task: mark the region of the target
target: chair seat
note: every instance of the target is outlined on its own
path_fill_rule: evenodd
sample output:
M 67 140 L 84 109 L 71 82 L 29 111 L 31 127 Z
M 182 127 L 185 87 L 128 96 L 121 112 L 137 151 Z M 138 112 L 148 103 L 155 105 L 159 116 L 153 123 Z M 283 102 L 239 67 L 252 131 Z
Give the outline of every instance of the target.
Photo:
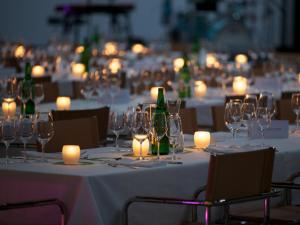
M 281 224 L 296 224 L 300 223 L 300 207 L 294 206 L 281 206 L 283 207 L 272 208 L 270 211 L 270 220 L 272 223 Z M 233 218 L 238 219 L 242 219 L 252 221 L 262 221 L 263 216 L 263 212 L 262 210 L 260 211 L 254 211 L 237 215 L 232 215 Z

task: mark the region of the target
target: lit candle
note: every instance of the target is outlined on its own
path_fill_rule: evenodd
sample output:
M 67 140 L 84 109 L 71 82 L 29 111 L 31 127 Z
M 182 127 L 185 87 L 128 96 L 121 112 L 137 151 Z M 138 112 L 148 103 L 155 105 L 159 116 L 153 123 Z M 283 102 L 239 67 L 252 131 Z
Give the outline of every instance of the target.
M 195 83 L 194 92 L 196 97 L 204 97 L 206 94 L 207 88 L 206 84 L 202 81 L 196 81 Z
M 62 159 L 63 157 L 64 164 L 69 165 L 73 165 L 78 164 L 80 157 L 80 146 L 76 145 L 64 145 L 62 149 Z
M 15 116 L 16 112 L 16 103 L 13 98 L 4 98 L 2 104 L 2 109 L 3 113 L 6 118 L 8 117 L 12 117 Z
M 80 45 L 81 46 L 76 47 L 75 52 L 77 54 L 81 54 L 84 50 L 84 46 Z
M 184 65 L 184 59 L 182 58 L 177 58 L 175 59 L 174 59 L 173 63 L 173 67 L 175 72 L 179 72 Z
M 194 141 L 196 148 L 200 148 L 203 149 L 207 148 L 210 144 L 210 138 L 211 140 L 210 133 L 206 131 L 198 131 L 194 133 Z
M 120 59 L 116 58 L 113 58 L 109 63 L 108 67 L 112 74 L 113 72 L 114 74 L 118 72 L 121 68 L 122 64 L 121 66 L 121 62 Z
M 56 102 L 56 104 L 57 110 L 70 110 L 71 105 L 71 101 L 70 97 L 60 96 L 62 97 L 57 97 Z
M 118 51 L 118 47 L 117 43 L 113 42 L 107 42 L 104 46 L 103 54 L 106 55 L 117 55 Z
M 206 60 L 206 67 L 209 68 L 213 68 L 217 62 L 217 60 L 214 54 L 210 53 L 208 55 L 207 53 Z
M 161 87 L 152 87 L 150 91 L 151 98 L 155 103 L 157 101 L 158 93 L 158 89 Z
M 234 93 L 240 95 L 242 95 L 246 93 L 247 87 L 247 78 L 240 76 L 238 76 L 234 78 L 233 83 L 233 87 L 232 85 L 233 91 Z
M 16 47 L 14 51 L 14 56 L 17 58 L 23 58 L 25 54 L 26 50 L 24 46 L 22 45 L 20 45 Z
M 33 65 L 32 72 L 32 76 L 35 77 L 40 77 L 44 75 L 45 73 L 45 68 L 43 66 L 39 65 L 35 65 L 34 67 Z
M 133 155 L 137 157 L 140 156 L 140 142 L 136 139 L 134 138 L 132 143 Z M 148 138 L 146 139 L 142 142 L 142 155 L 143 157 L 148 155 L 149 151 L 149 142 Z M 138 134 L 137 136 L 139 136 Z
M 237 65 L 243 65 L 247 63 L 248 61 L 248 57 L 246 55 L 242 54 L 239 54 L 235 56 L 235 61 Z
M 85 65 L 80 63 L 73 63 L 71 66 L 72 73 L 74 77 L 81 78 L 84 73 L 85 73 Z
M 140 44 L 134 44 L 131 49 L 133 53 L 137 54 L 141 54 L 144 53 L 145 49 L 144 45 Z

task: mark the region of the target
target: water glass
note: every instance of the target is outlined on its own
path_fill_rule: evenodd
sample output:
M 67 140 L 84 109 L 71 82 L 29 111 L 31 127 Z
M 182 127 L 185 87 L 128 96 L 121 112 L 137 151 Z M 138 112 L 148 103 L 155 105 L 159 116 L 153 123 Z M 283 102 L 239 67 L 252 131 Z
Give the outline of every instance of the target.
M 8 118 L 1 120 L 1 122 L 2 141 L 5 145 L 5 166 L 7 166 L 9 162 L 8 154 L 8 150 L 11 143 L 15 141 L 16 137 L 17 127 L 17 121 L 13 119 L 9 118 Z
M 18 127 L 18 133 L 20 138 L 23 143 L 23 150 L 24 162 L 28 162 L 27 161 L 26 145 L 28 142 L 32 137 L 34 133 L 34 117 L 31 115 L 29 115 L 25 117 L 21 116 L 19 120 Z
M 118 140 L 120 133 L 124 130 L 125 126 L 125 117 L 124 113 L 118 112 L 112 112 L 110 115 L 110 119 L 109 123 L 111 131 L 115 134 L 116 138 L 115 139 L 115 150 L 118 151 L 119 151 L 119 147 Z
M 241 103 L 239 102 L 235 102 L 231 101 L 231 102 L 226 103 L 225 110 L 224 118 L 225 124 L 232 133 L 233 139 L 237 138 L 236 137 L 236 134 L 240 127 L 241 123 Z
M 171 144 L 172 148 L 172 160 L 176 160 L 175 151 L 176 144 L 177 144 L 181 135 L 182 129 L 181 119 L 180 119 L 179 115 L 170 115 L 167 120 L 168 126 L 167 136 L 168 136 L 170 144 Z
M 160 142 L 162 138 L 166 135 L 168 129 L 167 124 L 166 114 L 163 112 L 154 112 L 152 117 L 151 126 L 151 130 L 153 134 L 157 141 L 157 158 L 159 161 L 160 157 Z
M 262 146 L 264 146 L 264 140 L 265 136 L 264 135 L 264 131 L 270 126 L 271 122 L 271 117 L 268 108 L 264 107 L 258 107 L 257 110 L 257 121 L 261 132 L 262 142 Z

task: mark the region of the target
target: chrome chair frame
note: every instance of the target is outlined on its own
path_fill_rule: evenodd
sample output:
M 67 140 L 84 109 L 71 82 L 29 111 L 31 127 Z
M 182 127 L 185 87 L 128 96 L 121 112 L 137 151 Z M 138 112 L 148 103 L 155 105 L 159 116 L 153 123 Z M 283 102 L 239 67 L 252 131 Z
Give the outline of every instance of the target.
M 24 202 L 12 203 L 4 203 L 0 204 L 0 211 L 12 210 L 16 209 L 29 208 L 40 207 L 52 205 L 56 205 L 60 210 L 61 214 L 61 225 L 67 225 L 67 209 L 64 203 L 61 201 L 57 199 L 43 199 L 45 200 L 28 201 Z

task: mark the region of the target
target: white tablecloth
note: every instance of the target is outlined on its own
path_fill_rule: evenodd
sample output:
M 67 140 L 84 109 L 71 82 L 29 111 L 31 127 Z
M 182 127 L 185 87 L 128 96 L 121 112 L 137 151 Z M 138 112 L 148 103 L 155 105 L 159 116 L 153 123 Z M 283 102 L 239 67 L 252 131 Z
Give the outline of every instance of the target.
M 50 163 L 12 164 L 8 168 L 0 167 L 0 196 L 1 202 L 10 202 L 46 198 L 58 198 L 66 203 L 69 213 L 69 225 L 79 225 L 83 224 L 96 225 L 116 225 L 121 224 L 121 212 L 126 201 L 130 198 L 137 195 L 179 197 L 190 198 L 196 189 L 206 183 L 209 156 L 207 152 L 193 150 L 189 153 L 178 154 L 179 160 L 184 163 L 181 165 L 165 164 L 148 168 L 140 168 L 134 169 L 122 166 L 113 167 L 103 163 L 94 162 L 90 165 L 67 166 L 54 163 L 62 160 L 51 159 Z M 295 134 L 288 139 L 266 140 L 265 143 L 276 147 L 279 151 L 276 155 L 274 173 L 274 180 L 283 180 L 292 173 L 300 170 L 300 135 Z M 167 207 L 162 206 L 154 209 L 149 205 L 137 204 L 130 209 L 130 224 L 161 224 L 178 224 L 187 217 L 187 208 Z M 246 147 L 257 145 L 262 141 L 256 140 L 250 141 L 243 139 L 233 143 L 229 133 L 218 133 L 213 135 L 214 144 L 218 146 L 229 146 L 236 144 Z M 0 224 L 8 224 L 7 220 L 14 220 L 16 224 L 26 224 L 33 214 L 26 212 L 17 217 L 10 214 L 6 216 L 0 216 Z M 89 157 L 118 157 L 125 153 L 116 153 L 108 152 L 103 148 L 87 150 Z M 35 209 L 34 214 L 43 219 L 39 224 L 53 224 L 45 212 Z M 186 146 L 192 146 L 192 136 L 186 136 Z

